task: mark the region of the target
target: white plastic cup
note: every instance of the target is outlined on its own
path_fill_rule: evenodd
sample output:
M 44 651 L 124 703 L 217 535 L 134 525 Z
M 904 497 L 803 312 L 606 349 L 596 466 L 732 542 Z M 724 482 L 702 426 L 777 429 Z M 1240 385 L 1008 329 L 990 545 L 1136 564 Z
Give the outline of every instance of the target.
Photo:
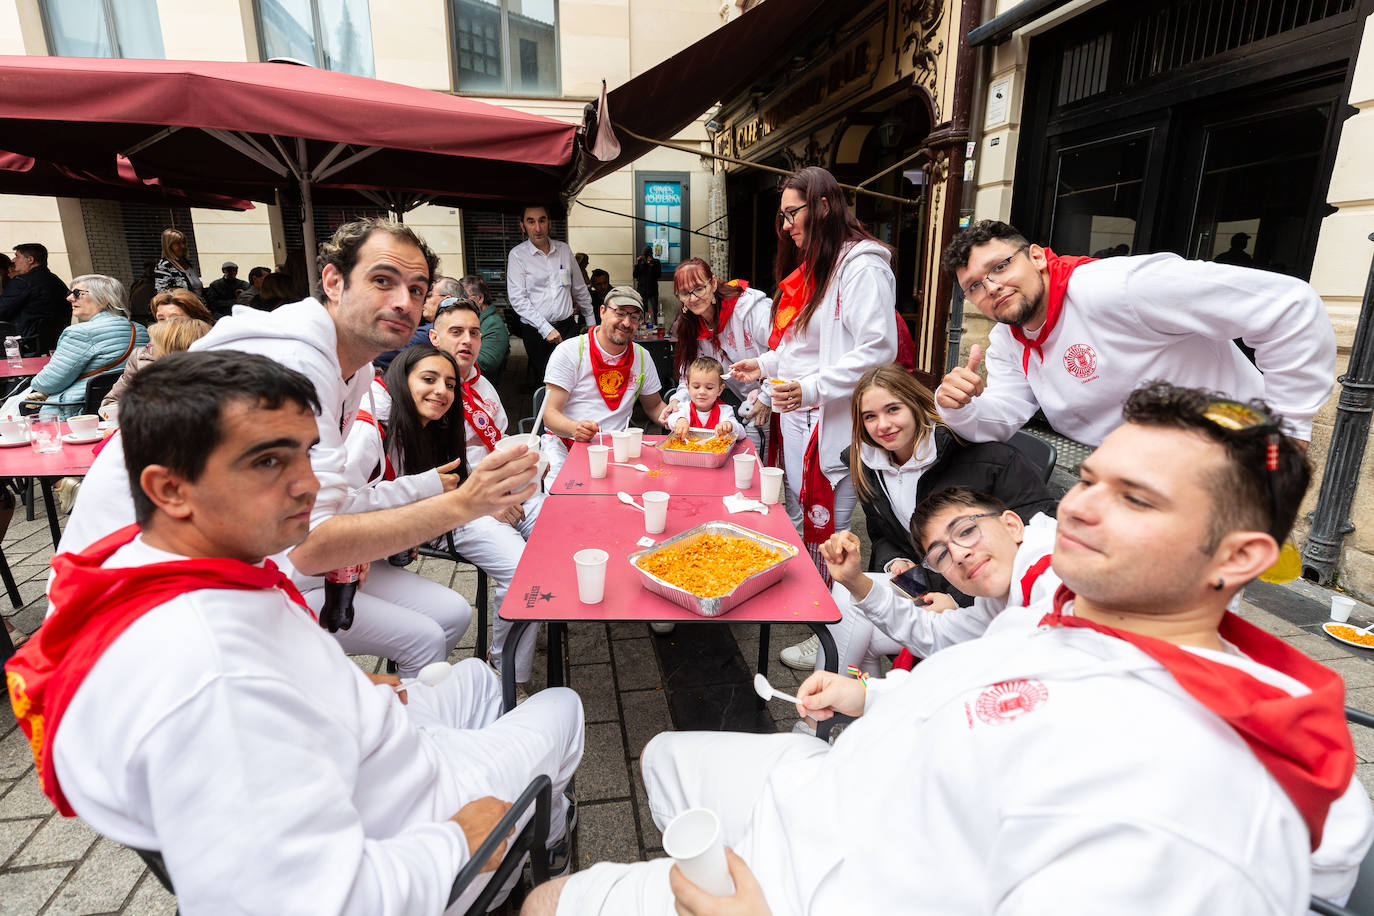
M 644 431 L 642 428 L 632 428 L 625 431 L 629 434 L 630 440 L 628 455 L 631 460 L 636 460 L 641 457 L 642 449 L 642 442 Z
M 611 433 L 614 456 L 614 460 L 618 462 L 627 462 L 630 458 L 630 452 L 631 438 L 628 431 L 616 431 Z
M 1343 623 L 1347 622 L 1355 606 L 1355 600 L 1344 596 L 1334 595 L 1331 598 L 1331 619 L 1336 622 Z
M 497 449 L 504 450 L 510 450 L 522 445 L 528 446 L 529 450 L 537 455 L 538 463 L 536 470 L 536 482 L 541 480 L 549 465 L 549 459 L 540 452 L 541 435 L 531 433 L 503 436 L 497 443 Z
M 736 890 L 728 868 L 719 819 L 713 811 L 703 808 L 692 808 L 683 812 L 672 820 L 663 832 L 663 846 L 665 853 L 673 859 L 686 878 L 707 893 L 717 896 L 733 896 Z
M 579 601 L 585 604 L 600 604 L 604 597 L 606 570 L 609 556 L 606 551 L 599 549 L 583 549 L 574 554 Z
M 775 505 L 781 502 L 785 471 L 780 468 L 766 467 L 759 470 L 760 478 L 761 500 L 765 505 Z
M 646 491 L 642 496 L 645 513 L 645 530 L 647 534 L 660 534 L 665 532 L 669 495 L 666 491 Z
M 591 477 L 599 479 L 607 477 L 608 464 L 611 448 L 603 445 L 593 444 L 588 447 L 588 459 Z
M 733 456 L 734 468 L 735 486 L 742 490 L 752 486 L 755 460 L 754 455 L 745 454 Z

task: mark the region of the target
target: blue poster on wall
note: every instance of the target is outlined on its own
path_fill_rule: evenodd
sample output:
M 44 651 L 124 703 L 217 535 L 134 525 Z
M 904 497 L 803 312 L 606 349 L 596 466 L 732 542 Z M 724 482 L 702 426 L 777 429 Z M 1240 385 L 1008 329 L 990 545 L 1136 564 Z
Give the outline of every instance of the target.
M 677 181 L 645 181 L 643 185 L 644 217 L 646 221 L 642 228 L 643 246 L 652 248 L 654 256 L 660 260 L 664 276 L 669 276 L 682 260 L 682 232 L 683 190 L 682 183 Z

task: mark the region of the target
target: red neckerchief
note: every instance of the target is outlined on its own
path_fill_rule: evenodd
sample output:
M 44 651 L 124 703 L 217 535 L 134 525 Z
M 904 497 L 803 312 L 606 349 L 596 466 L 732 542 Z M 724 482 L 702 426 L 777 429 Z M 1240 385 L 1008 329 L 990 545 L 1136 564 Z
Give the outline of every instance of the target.
M 1022 606 L 1029 606 L 1033 589 L 1037 581 L 1051 565 L 1052 554 L 1046 554 L 1028 568 L 1021 579 Z M 894 660 L 892 667 L 910 671 L 917 661 L 914 655 L 907 649 L 903 649 Z
M 714 430 L 720 422 L 721 412 L 720 400 L 718 398 L 712 408 L 703 426 L 696 427 Z M 693 403 L 689 408 L 691 415 L 691 419 L 698 419 L 701 415 Z
M 1041 619 L 1041 626 L 1082 627 L 1126 641 L 1162 665 L 1186 692 L 1233 728 L 1288 795 L 1308 825 L 1312 850 L 1318 847 L 1330 805 L 1347 790 L 1355 767 L 1353 744 L 1344 717 L 1344 683 L 1338 674 L 1228 611 L 1223 617 L 1217 633 L 1252 660 L 1289 676 L 1309 687 L 1311 693 L 1296 697 L 1237 668 L 1214 661 L 1162 640 L 1110 627 L 1064 613 L 1065 606 L 1075 595 L 1062 584 L 1054 597 L 1055 610 Z
M 826 565 L 819 553 L 819 547 L 835 533 L 834 518 L 834 489 L 820 467 L 819 452 L 819 423 L 813 430 L 804 454 L 803 478 L 799 495 L 804 517 L 803 540 L 828 588 L 833 582 Z
M 383 479 L 391 481 L 396 479 L 396 474 L 385 445 L 385 432 L 376 419 L 367 411 L 360 408 L 355 417 L 355 422 L 362 422 L 372 425 L 377 430 L 382 443 Z
M 700 328 L 698 340 L 710 340 L 719 348 L 719 334 L 729 321 L 740 295 L 734 295 L 728 298 L 722 298 L 718 308 L 714 329 L 707 327 L 704 322 L 700 322 Z M 726 285 L 733 288 L 738 288 L 741 293 L 749 288 L 747 280 L 737 279 L 729 281 Z
M 777 350 L 785 334 L 801 311 L 810 300 L 814 292 L 814 278 L 807 269 L 807 265 L 802 263 L 780 283 L 778 300 L 772 330 L 769 337 L 769 349 Z
M 51 561 L 54 572 L 49 594 L 54 610 L 40 628 L 5 665 L 8 690 L 17 721 L 30 743 L 44 793 L 64 817 L 76 815 L 59 786 L 53 765 L 53 749 L 58 727 L 72 698 L 104 651 L 131 625 L 148 612 L 185 593 L 205 589 L 265 590 L 279 588 L 314 619 L 301 594 L 269 559 L 261 567 L 235 560 L 219 558 L 177 560 L 127 568 L 102 569 L 102 563 L 139 533 L 138 525 L 131 525 L 103 538 L 79 554 L 59 553 Z
M 463 400 L 463 409 L 465 421 L 476 433 L 489 452 L 494 451 L 501 436 L 491 412 L 477 394 L 476 384 L 480 376 L 480 369 L 474 366 L 474 374 L 471 379 L 462 382 Z
M 617 410 L 628 387 L 630 373 L 633 368 L 633 344 L 627 347 L 623 360 L 624 365 L 613 365 L 603 356 L 597 343 L 595 333 L 596 327 L 587 333 L 593 377 L 603 400 L 611 410 Z
M 1019 326 L 1011 325 L 1010 330 L 1013 337 L 1023 345 L 1022 364 L 1024 373 L 1028 373 L 1029 355 L 1033 349 L 1043 364 L 1044 359 L 1041 346 L 1055 328 L 1062 311 L 1062 306 L 1071 274 L 1076 268 L 1098 259 L 1086 256 L 1058 256 L 1050 248 L 1043 248 L 1047 258 L 1048 281 L 1047 286 L 1047 317 L 1034 340 L 1027 337 Z

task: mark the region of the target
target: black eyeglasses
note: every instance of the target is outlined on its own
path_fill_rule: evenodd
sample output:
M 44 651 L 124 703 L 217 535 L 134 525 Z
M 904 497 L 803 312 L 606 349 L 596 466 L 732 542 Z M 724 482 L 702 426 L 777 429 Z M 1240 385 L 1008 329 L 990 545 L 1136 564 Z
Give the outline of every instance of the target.
M 472 311 L 473 310 L 481 310 L 475 301 L 469 298 L 461 297 L 446 297 L 439 305 L 436 309 L 435 316 L 436 320 L 441 315 L 460 309 Z
M 692 289 L 679 292 L 678 295 L 679 300 L 684 301 L 688 299 L 697 299 L 706 298 L 709 293 L 709 284 L 702 284 Z
M 637 325 L 641 322 L 643 316 L 643 312 L 637 309 L 632 308 L 622 309 L 606 305 L 602 309 L 616 316 L 619 320 L 632 321 Z
M 796 220 L 797 214 L 806 209 L 808 205 L 804 204 L 796 207 L 782 209 L 779 211 L 778 218 L 781 224 L 785 226 L 795 224 Z
M 70 290 L 68 298 L 75 300 L 79 300 L 84 295 L 88 295 L 90 291 L 78 288 L 74 288 Z
M 1019 254 L 1028 250 L 1029 245 L 1023 245 L 1007 257 L 992 266 L 982 279 L 972 282 L 964 291 L 965 297 L 969 299 L 979 298 L 987 292 L 986 281 L 990 280 L 1000 285 L 999 277 L 1007 270 L 1015 257 Z

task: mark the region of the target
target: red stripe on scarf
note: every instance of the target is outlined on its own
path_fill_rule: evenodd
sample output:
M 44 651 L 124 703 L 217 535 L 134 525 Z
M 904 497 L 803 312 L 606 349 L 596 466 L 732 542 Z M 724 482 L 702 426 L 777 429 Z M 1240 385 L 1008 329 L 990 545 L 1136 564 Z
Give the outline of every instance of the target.
M 1011 335 L 1023 346 L 1022 360 L 1023 373 L 1028 373 L 1029 355 L 1033 349 L 1043 365 L 1044 358 L 1041 345 L 1057 326 L 1070 277 L 1073 271 L 1084 264 L 1098 259 L 1086 256 L 1058 256 L 1050 248 L 1043 248 L 1047 258 L 1047 269 L 1048 273 L 1047 290 L 1048 299 L 1046 320 L 1038 332 L 1035 340 L 1028 338 L 1019 326 L 1010 325 Z
M 1217 632 L 1251 660 L 1298 680 L 1312 692 L 1296 697 L 1237 668 L 1208 659 L 1166 641 L 1107 626 L 1063 613 L 1074 592 L 1061 585 L 1054 598 L 1055 610 L 1041 619 L 1041 626 L 1083 627 L 1128 642 L 1163 666 L 1185 691 L 1235 730 L 1294 803 L 1308 826 L 1312 850 L 1318 847 L 1329 808 L 1347 789 L 1356 766 L 1353 745 L 1344 716 L 1344 685 L 1340 676 L 1273 636 L 1226 611 Z
M 1022 606 L 1029 606 L 1031 596 L 1035 583 L 1044 572 L 1050 568 L 1053 554 L 1047 554 L 1028 568 L 1021 581 L 1022 597 Z
M 29 740 L 44 793 L 64 817 L 76 815 L 59 786 L 53 764 L 53 748 L 59 725 L 74 695 L 105 650 L 131 625 L 148 612 L 186 593 L 206 589 L 260 590 L 278 588 L 314 620 L 315 616 L 293 584 L 269 559 L 259 566 L 224 558 L 201 558 L 154 563 L 137 567 L 104 569 L 103 562 L 138 535 L 138 525 L 130 525 L 102 539 L 79 554 L 61 553 L 52 558 L 54 573 L 49 594 L 54 610 L 38 631 L 5 665 L 8 690 L 18 723 Z
M 466 423 L 474 430 L 489 452 L 494 451 L 502 433 L 497 429 L 494 416 L 477 394 L 476 383 L 481 376 L 480 369 L 474 366 L 474 374 L 471 379 L 462 382 L 463 400 L 462 406 Z

